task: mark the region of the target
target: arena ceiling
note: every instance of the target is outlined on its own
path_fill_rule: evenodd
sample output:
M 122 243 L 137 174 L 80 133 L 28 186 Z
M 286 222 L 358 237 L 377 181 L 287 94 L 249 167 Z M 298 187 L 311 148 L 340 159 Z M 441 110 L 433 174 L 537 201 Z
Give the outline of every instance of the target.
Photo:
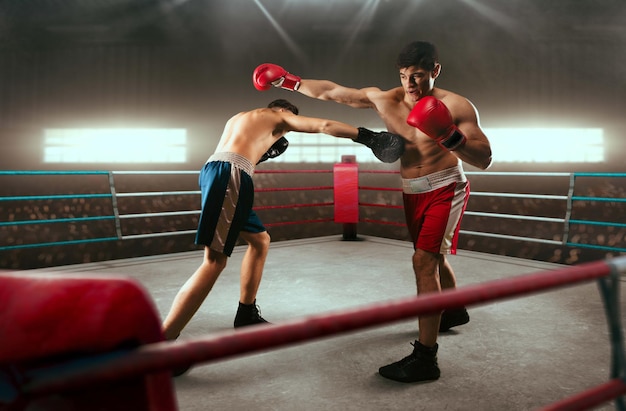
M 529 41 L 548 38 L 566 41 L 594 40 L 611 42 L 626 41 L 626 3 L 622 0 L 350 0 L 31 0 L 5 0 L 0 5 L 0 46 L 37 47 L 84 43 L 156 43 L 181 42 L 245 48 L 246 44 L 290 47 L 289 42 L 296 44 L 325 43 L 356 45 L 384 39 L 392 40 L 417 30 L 430 31 L 445 30 L 470 34 L 497 27 L 514 37 Z

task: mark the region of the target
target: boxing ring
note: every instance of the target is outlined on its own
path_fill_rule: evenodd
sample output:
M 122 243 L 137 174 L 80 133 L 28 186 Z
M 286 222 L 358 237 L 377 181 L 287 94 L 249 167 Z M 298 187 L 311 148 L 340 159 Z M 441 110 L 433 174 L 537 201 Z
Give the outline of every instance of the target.
M 0 343 L 0 409 L 22 409 L 59 393 L 69 399 L 82 389 L 103 398 L 119 391 L 114 381 L 146 381 L 134 385 L 135 390 L 123 391 L 131 409 L 171 409 L 176 409 L 175 401 L 167 393 L 172 391 L 171 382 L 164 371 L 184 365 L 207 363 L 383 325 L 449 308 L 484 304 L 595 281 L 601 294 L 609 330 L 611 357 L 610 375 L 607 382 L 542 408 L 548 410 L 588 409 L 615 399 L 616 409 L 625 410 L 622 396 L 626 394 L 626 371 L 619 293 L 620 279 L 626 272 L 626 258 L 620 257 L 490 281 L 439 294 L 386 301 L 283 321 L 271 326 L 220 332 L 175 343 L 159 341 L 154 329 L 141 332 L 130 326 L 129 334 L 113 331 L 120 340 L 105 348 L 90 340 L 71 347 L 76 351 L 94 348 L 88 355 L 68 355 L 60 361 L 56 359 L 64 349 L 58 347 L 41 359 L 37 349 L 27 347 L 18 338 L 29 338 L 21 329 L 37 319 L 30 317 L 18 324 L 8 320 L 25 308 L 16 302 L 6 311 L 0 326 L 0 334 L 20 336 Z M 357 222 L 402 227 L 400 220 L 359 217 L 359 210 L 366 208 L 399 210 L 399 205 L 365 201 L 358 199 L 358 191 L 397 192 L 397 187 L 359 186 L 358 175 L 392 175 L 397 173 L 383 170 L 357 171 L 353 165 L 341 163 L 332 170 L 258 170 L 258 174 L 270 176 L 287 173 L 320 174 L 334 177 L 332 184 L 281 188 L 260 186 L 259 193 L 307 191 L 322 194 L 319 201 L 258 205 L 256 210 L 282 210 L 287 208 L 324 209 L 329 215 L 290 221 L 268 221 L 268 227 L 310 224 L 342 223 L 344 239 L 353 239 Z M 125 197 L 180 196 L 198 196 L 194 190 L 175 191 L 117 192 L 114 175 L 142 173 L 146 172 L 86 172 L 86 175 L 103 176 L 109 183 L 110 192 L 78 194 L 79 199 L 111 202 L 110 212 L 95 216 L 61 217 L 54 221 L 32 220 L 35 225 L 60 224 L 100 220 L 111 225 L 110 232 L 115 234 L 84 240 L 91 242 L 123 241 L 127 239 L 189 234 L 194 230 L 132 234 L 124 232 L 124 221 L 149 217 L 194 216 L 197 210 L 170 211 L 155 213 L 121 213 L 115 204 Z M 542 200 L 565 202 L 564 217 L 516 216 L 511 214 L 468 211 L 467 215 L 484 218 L 531 220 L 562 225 L 563 231 L 558 239 L 522 237 L 523 241 L 578 246 L 618 252 L 626 251 L 623 247 L 604 244 L 580 244 L 572 240 L 571 227 L 577 225 L 624 228 L 621 222 L 595 221 L 571 218 L 574 204 L 579 201 L 624 203 L 624 198 L 574 195 L 576 178 L 606 178 L 601 176 L 573 173 L 559 173 L 558 177 L 569 179 L 567 194 L 560 196 L 536 195 Z M 45 287 L 55 286 L 62 287 L 76 280 L 75 276 L 30 276 L 26 273 L 2 273 L 4 286 L 0 291 L 3 300 L 13 302 L 25 296 L 8 292 L 6 284 L 25 282 L 30 290 L 41 280 Z M 2 245 L 1 251 L 75 244 L 81 240 L 60 240 L 55 242 Z M 46 196 L 13 195 L 2 198 L 0 202 L 38 201 L 51 199 Z M 471 195 L 495 197 L 526 196 L 513 193 L 493 193 L 476 191 Z M 466 235 L 510 238 L 510 234 L 486 233 L 464 230 Z M 83 290 L 102 280 L 85 275 L 79 288 Z M 142 295 L 140 286 L 122 281 L 121 288 Z M 3 227 L 27 225 L 28 221 L 1 221 Z M 119 343 L 131 337 L 140 340 L 130 347 L 118 347 Z M 54 194 L 52 200 L 64 200 L 71 194 Z M 557 177 L 549 173 L 540 173 L 532 178 Z M 158 315 L 151 313 L 151 322 L 158 325 Z M 144 295 L 145 305 L 151 306 L 150 295 Z M 110 324 L 97 332 L 111 333 Z M 138 312 L 151 311 L 140 305 Z M 24 355 L 16 358 L 16 350 Z M 55 321 L 53 315 L 46 320 Z M 620 178 L 626 175 L 610 175 Z
M 152 198 L 182 196 L 195 200 L 200 194 L 200 190 L 143 191 L 119 192 L 114 179 L 121 176 L 192 176 L 196 178 L 198 171 L 0 171 L 0 177 L 31 176 L 100 176 L 108 182 L 101 187 L 107 192 L 97 192 L 42 195 L 0 195 L 0 205 L 7 202 L 85 200 L 105 200 L 109 207 L 100 214 L 66 218 L 19 219 L 9 216 L 9 221 L 0 221 L 0 228 L 52 224 L 63 224 L 105 221 L 110 222 L 110 235 L 97 236 L 93 238 L 16 244 L 0 244 L 0 251 L 59 245 L 68 245 L 91 242 L 102 242 L 190 234 L 195 234 L 195 229 L 144 233 L 126 233 L 122 228 L 124 222 L 147 218 L 191 216 L 199 215 L 199 209 L 159 212 L 121 213 L 118 203 L 126 199 Z M 465 216 L 491 219 L 529 221 L 540 223 L 555 223 L 560 225 L 559 240 L 464 229 L 460 232 L 466 235 L 600 250 L 623 253 L 626 249 L 622 244 L 597 244 L 572 240 L 571 230 L 574 226 L 626 228 L 626 222 L 616 221 L 602 221 L 592 214 L 584 219 L 572 219 L 572 211 L 576 203 L 611 203 L 619 205 L 626 204 L 625 191 L 618 192 L 617 196 L 575 195 L 576 182 L 584 178 L 592 180 L 606 178 L 624 181 L 626 173 L 566 173 L 466 172 L 470 180 L 477 177 L 499 178 L 524 177 L 535 179 L 550 179 L 561 178 L 567 180 L 567 193 L 561 195 L 506 192 L 472 191 L 470 202 L 475 198 L 540 200 L 560 202 L 566 205 L 562 215 L 553 217 L 507 213 L 484 212 L 467 210 Z M 359 176 L 376 175 L 393 176 L 397 182 L 399 172 L 384 170 L 359 170 L 357 163 L 337 163 L 333 169 L 309 170 L 257 170 L 256 175 L 266 176 L 281 175 L 330 175 L 334 179 L 327 185 L 255 188 L 255 193 L 308 192 L 313 193 L 324 192 L 333 194 L 327 201 L 301 202 L 255 206 L 255 210 L 280 210 L 309 208 L 328 209 L 329 213 L 324 217 L 283 221 L 267 221 L 266 227 L 328 222 L 343 223 L 344 238 L 356 236 L 354 224 L 365 223 L 403 227 L 405 223 L 401 220 L 376 219 L 360 216 L 358 207 L 402 210 L 402 204 L 360 201 L 360 193 L 371 191 L 379 193 L 391 192 L 400 200 L 401 187 L 359 185 Z

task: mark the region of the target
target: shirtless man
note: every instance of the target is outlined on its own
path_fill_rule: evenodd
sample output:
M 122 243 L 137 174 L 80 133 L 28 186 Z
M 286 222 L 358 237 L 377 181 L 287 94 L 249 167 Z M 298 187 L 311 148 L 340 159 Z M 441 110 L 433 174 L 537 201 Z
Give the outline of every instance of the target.
M 453 92 L 435 87 L 435 81 L 442 71 L 435 46 L 427 42 L 417 41 L 409 44 L 402 50 L 397 59 L 401 86 L 388 90 L 371 87 L 359 89 L 342 86 L 327 80 L 302 79 L 273 64 L 262 64 L 255 70 L 254 81 L 257 89 L 270 85 L 296 91 L 313 98 L 332 101 L 356 108 L 371 108 L 380 116 L 389 131 L 403 136 L 407 141 L 400 162 L 404 204 L 407 223 L 414 245 L 412 260 L 418 295 L 456 287 L 456 279 L 452 268 L 444 255 L 455 254 L 460 223 L 469 195 L 469 184 L 462 168 L 462 161 L 481 169 L 487 169 L 492 161 L 490 144 L 479 124 L 479 115 L 473 104 L 465 98 Z M 399 361 L 380 368 L 379 374 L 394 381 L 409 382 L 436 380 L 441 375 L 437 362 L 437 333 L 468 322 L 469 318 L 466 310 L 462 308 L 419 318 L 419 338 L 414 344 L 413 353 Z
M 165 338 L 171 340 L 176 339 L 206 298 L 226 264 L 239 236 L 249 245 L 243 258 L 240 275 L 240 300 L 234 323 L 235 327 L 266 323 L 259 313 L 256 303 L 256 297 L 271 238 L 253 209 L 254 190 L 252 178 L 256 164 L 279 155 L 287 149 L 288 143 L 284 136 L 289 130 L 307 133 L 323 133 L 342 138 L 349 138 L 369 147 L 381 161 L 392 162 L 398 160 L 404 149 L 404 141 L 400 136 L 385 132 L 376 132 L 331 120 L 299 116 L 297 107 L 282 99 L 271 102 L 267 107 L 237 114 L 228 121 L 215 151 L 201 170 L 199 179 L 202 195 L 202 208 L 195 243 L 204 245 L 204 259 L 200 266 L 179 291 L 163 324 Z

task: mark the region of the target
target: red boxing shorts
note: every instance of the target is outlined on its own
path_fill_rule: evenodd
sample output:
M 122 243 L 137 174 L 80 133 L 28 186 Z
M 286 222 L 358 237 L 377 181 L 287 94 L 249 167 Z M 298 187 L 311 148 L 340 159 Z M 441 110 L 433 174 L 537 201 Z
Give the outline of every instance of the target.
M 407 225 L 415 248 L 438 254 L 456 254 L 456 250 L 461 220 L 470 195 L 470 186 L 459 162 L 459 165 L 421 177 L 412 179 L 402 179 L 404 208 Z
M 258 216 L 252 209 L 254 198 L 254 188 L 252 178 L 254 171 L 254 166 L 249 160 L 238 154 L 230 152 L 214 153 L 201 170 L 199 180 L 202 196 L 202 210 L 199 220 L 195 243 L 230 256 L 237 241 L 240 231 L 256 233 L 266 231 Z

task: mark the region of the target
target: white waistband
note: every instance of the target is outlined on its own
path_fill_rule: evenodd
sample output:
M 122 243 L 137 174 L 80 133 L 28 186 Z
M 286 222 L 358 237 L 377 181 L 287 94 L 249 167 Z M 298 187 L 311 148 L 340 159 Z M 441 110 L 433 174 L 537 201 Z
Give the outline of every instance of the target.
M 403 192 L 407 194 L 414 194 L 432 191 L 446 186 L 454 182 L 465 182 L 467 179 L 463 171 L 461 163 L 460 162 L 457 166 L 435 172 L 425 176 L 411 179 L 402 179 L 402 184 Z
M 222 161 L 229 162 L 237 167 L 241 169 L 251 176 L 253 176 L 255 168 L 253 164 L 245 157 L 239 154 L 232 152 L 218 152 L 210 156 L 207 162 L 216 161 Z

